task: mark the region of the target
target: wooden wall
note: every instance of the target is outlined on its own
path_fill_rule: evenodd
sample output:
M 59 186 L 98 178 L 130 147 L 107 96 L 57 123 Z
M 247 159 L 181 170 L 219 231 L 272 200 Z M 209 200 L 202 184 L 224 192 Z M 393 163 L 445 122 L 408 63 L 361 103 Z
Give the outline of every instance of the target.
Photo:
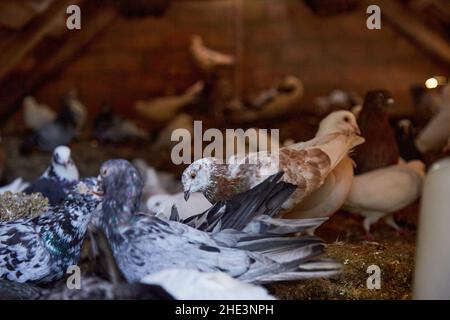
M 188 49 L 190 35 L 196 33 L 201 35 L 209 46 L 229 53 L 238 53 L 238 69 L 225 74 L 232 85 L 242 89 L 244 94 L 252 94 L 269 86 L 284 75 L 293 74 L 301 78 L 305 85 L 305 97 L 302 103 L 311 105 L 314 96 L 323 95 L 336 88 L 353 89 L 363 94 L 366 89 L 387 88 L 393 92 L 404 111 L 411 106 L 408 89 L 411 84 L 424 81 L 429 76 L 448 72 L 392 29 L 387 23 L 382 22 L 382 29 L 373 31 L 366 29 L 365 7 L 349 14 L 326 18 L 317 17 L 299 0 L 235 0 L 189 1 L 175 1 L 163 17 L 134 20 L 116 19 L 105 32 L 55 78 L 50 80 L 36 92 L 39 100 L 55 107 L 60 97 L 70 86 L 77 86 L 94 114 L 104 100 L 119 106 L 123 113 L 132 114 L 131 107 L 136 99 L 179 92 L 198 79 L 200 75 L 190 59 Z

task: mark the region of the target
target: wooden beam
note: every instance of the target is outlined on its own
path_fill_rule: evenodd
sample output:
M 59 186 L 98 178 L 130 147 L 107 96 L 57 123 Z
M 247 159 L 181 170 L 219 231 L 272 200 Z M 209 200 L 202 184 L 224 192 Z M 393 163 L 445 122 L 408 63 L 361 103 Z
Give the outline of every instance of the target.
M 59 0 L 52 3 L 52 4 L 45 12 L 42 16 L 37 17 L 35 22 L 30 24 L 23 31 L 18 31 L 16 36 L 8 43 L 8 47 L 2 52 L 0 54 L 0 61 L 3 61 L 0 65 L 0 81 L 12 70 L 13 70 L 26 54 L 32 50 L 45 36 L 56 20 L 61 13 L 66 10 L 67 6 L 71 4 L 76 4 L 80 2 L 79 0 Z
M 86 1 L 86 5 L 82 7 L 83 18 L 82 19 L 82 29 L 73 31 L 67 32 L 65 41 L 58 47 L 54 50 L 50 50 L 44 61 L 35 67 L 30 74 L 17 76 L 10 81 L 4 81 L 0 87 L 0 122 L 6 121 L 21 105 L 23 97 L 31 93 L 57 73 L 89 44 L 92 39 L 108 26 L 117 15 L 109 1 Z
M 380 6 L 381 10 L 382 19 L 386 19 L 392 26 L 406 37 L 413 43 L 444 63 L 448 66 L 450 66 L 450 45 L 442 38 L 423 24 L 416 18 L 407 13 L 405 9 L 391 0 L 380 0 L 376 2 Z M 366 1 L 367 4 L 372 2 L 370 1 Z

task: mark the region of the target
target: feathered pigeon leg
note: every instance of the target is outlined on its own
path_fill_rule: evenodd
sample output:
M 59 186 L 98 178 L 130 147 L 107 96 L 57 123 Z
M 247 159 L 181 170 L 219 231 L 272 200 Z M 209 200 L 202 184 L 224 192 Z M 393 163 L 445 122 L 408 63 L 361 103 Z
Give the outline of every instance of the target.
M 406 229 L 400 227 L 395 221 L 393 214 L 391 214 L 383 218 L 386 223 L 397 231 L 399 235 L 405 235 L 409 234 L 408 230 L 404 230 Z
M 375 223 L 379 220 L 379 216 L 369 215 L 367 215 L 363 222 L 363 226 L 366 233 L 364 237 L 365 240 L 368 241 L 373 241 L 374 238 L 370 231 L 371 227 L 371 225 Z

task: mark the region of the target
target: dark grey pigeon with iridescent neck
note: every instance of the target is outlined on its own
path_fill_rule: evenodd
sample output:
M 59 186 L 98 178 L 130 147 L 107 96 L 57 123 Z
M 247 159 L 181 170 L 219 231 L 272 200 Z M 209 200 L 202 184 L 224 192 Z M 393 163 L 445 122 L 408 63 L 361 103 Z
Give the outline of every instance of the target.
M 280 232 L 261 234 L 254 232 L 257 228 L 248 233 L 232 229 L 222 230 L 218 233 L 211 233 L 199 230 L 177 221 L 163 220 L 156 217 L 139 214 L 138 210 L 142 189 L 142 182 L 137 171 L 128 161 L 119 159 L 105 162 L 101 167 L 100 173 L 105 194 L 102 206 L 103 213 L 100 218 L 100 223 L 109 241 L 118 266 L 128 281 L 139 281 L 145 276 L 167 269 L 180 268 L 209 272 L 222 271 L 233 277 L 246 282 L 262 283 L 329 276 L 339 272 L 340 266 L 335 262 L 315 259 L 324 250 L 324 244 L 319 238 L 312 236 L 298 236 L 290 237 Z
M 51 207 L 40 215 L 31 219 L 21 219 L 0 223 L 0 279 L 8 280 L 23 283 L 47 283 L 62 278 L 65 274 L 68 267 L 72 265 L 76 265 L 79 259 L 81 247 L 92 213 L 101 202 L 97 179 L 91 178 L 78 183 L 60 206 Z
M 51 205 L 59 205 L 63 201 L 64 201 L 67 195 L 76 184 L 79 178 L 79 172 L 74 162 L 71 157 L 71 150 L 66 146 L 58 146 L 53 152 L 50 166 L 49 166 L 41 177 L 24 190 L 24 194 L 41 193 L 44 197 L 48 198 Z

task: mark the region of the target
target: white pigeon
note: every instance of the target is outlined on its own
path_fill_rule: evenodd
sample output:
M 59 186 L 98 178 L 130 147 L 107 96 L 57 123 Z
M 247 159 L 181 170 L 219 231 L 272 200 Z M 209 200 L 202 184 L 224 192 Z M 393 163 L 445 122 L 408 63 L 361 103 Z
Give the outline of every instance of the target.
M 63 104 L 72 112 L 75 122 L 77 131 L 81 131 L 82 130 L 87 118 L 87 108 L 84 104 L 80 99 L 77 90 L 73 88 L 66 94 L 63 100 Z
M 409 162 L 400 161 L 399 164 L 386 167 L 355 176 L 353 182 L 349 195 L 343 207 L 350 212 L 357 213 L 364 217 L 363 225 L 369 239 L 371 238 L 370 229 L 372 224 L 376 223 L 379 219 L 383 218 L 387 224 L 399 231 L 402 230 L 396 223 L 393 217 L 393 213 L 409 205 L 418 199 L 421 194 L 422 186 L 425 175 L 425 166 L 421 160 L 414 160 Z
M 26 96 L 23 101 L 23 109 L 24 107 L 23 114 L 24 122 L 28 128 L 32 129 L 36 131 L 40 129 L 45 125 L 50 123 L 55 120 L 57 115 L 55 111 L 54 111 L 48 106 L 43 104 L 39 104 L 35 98 L 31 96 Z
M 354 163 L 347 154 L 328 176 L 322 186 L 308 196 L 296 206 L 282 217 L 287 218 L 309 218 L 328 217 L 341 208 L 345 201 L 350 191 L 354 175 Z M 337 111 L 331 113 L 321 121 L 316 137 L 323 136 L 332 133 L 342 133 L 361 134 L 356 119 L 352 112 L 348 111 Z
M 199 193 L 192 193 L 189 198 L 186 202 L 184 198 L 184 193 L 181 192 L 173 195 L 167 194 L 158 194 L 150 197 L 147 201 L 146 205 L 149 212 L 163 218 L 170 219 L 173 206 L 177 209 L 179 217 L 184 220 L 190 217 L 204 212 L 212 207 L 212 204 L 205 198 L 203 194 Z
M 269 294 L 265 288 L 247 283 L 241 282 L 222 272 L 200 272 L 196 270 L 176 269 L 169 269 L 144 277 L 140 282 L 147 284 L 159 285 L 163 288 L 178 300 L 275 300 L 275 298 Z
M 62 180 L 71 183 L 75 182 L 79 180 L 79 172 L 77 167 L 72 159 L 71 154 L 71 149 L 66 146 L 59 146 L 54 149 L 52 157 L 51 164 L 46 170 L 42 176 L 44 178 L 54 177 L 55 176 Z
M 170 120 L 175 117 L 178 111 L 184 107 L 194 102 L 202 91 L 205 84 L 201 81 L 199 81 L 187 89 L 184 93 L 178 96 L 166 96 L 152 99 L 148 101 L 140 100 L 136 102 L 135 107 L 136 111 L 141 115 L 152 120 L 159 121 L 161 122 Z
M 17 193 L 21 192 L 26 189 L 29 185 L 29 183 L 28 182 L 24 182 L 22 178 L 18 177 L 20 178 L 16 178 L 14 181 L 7 185 L 0 187 L 0 195 L 5 193 L 6 192 Z
M 235 59 L 233 56 L 226 54 L 210 49 L 205 46 L 202 38 L 198 35 L 193 35 L 191 38 L 190 50 L 191 54 L 195 61 L 198 66 L 205 71 L 212 71 L 218 68 L 225 67 L 232 67 L 235 63 Z
M 421 153 L 424 154 L 431 152 L 439 152 L 446 145 L 448 137 L 450 136 L 450 85 L 447 85 L 441 94 L 440 104 L 438 113 L 431 119 L 419 134 L 415 141 L 416 146 Z

